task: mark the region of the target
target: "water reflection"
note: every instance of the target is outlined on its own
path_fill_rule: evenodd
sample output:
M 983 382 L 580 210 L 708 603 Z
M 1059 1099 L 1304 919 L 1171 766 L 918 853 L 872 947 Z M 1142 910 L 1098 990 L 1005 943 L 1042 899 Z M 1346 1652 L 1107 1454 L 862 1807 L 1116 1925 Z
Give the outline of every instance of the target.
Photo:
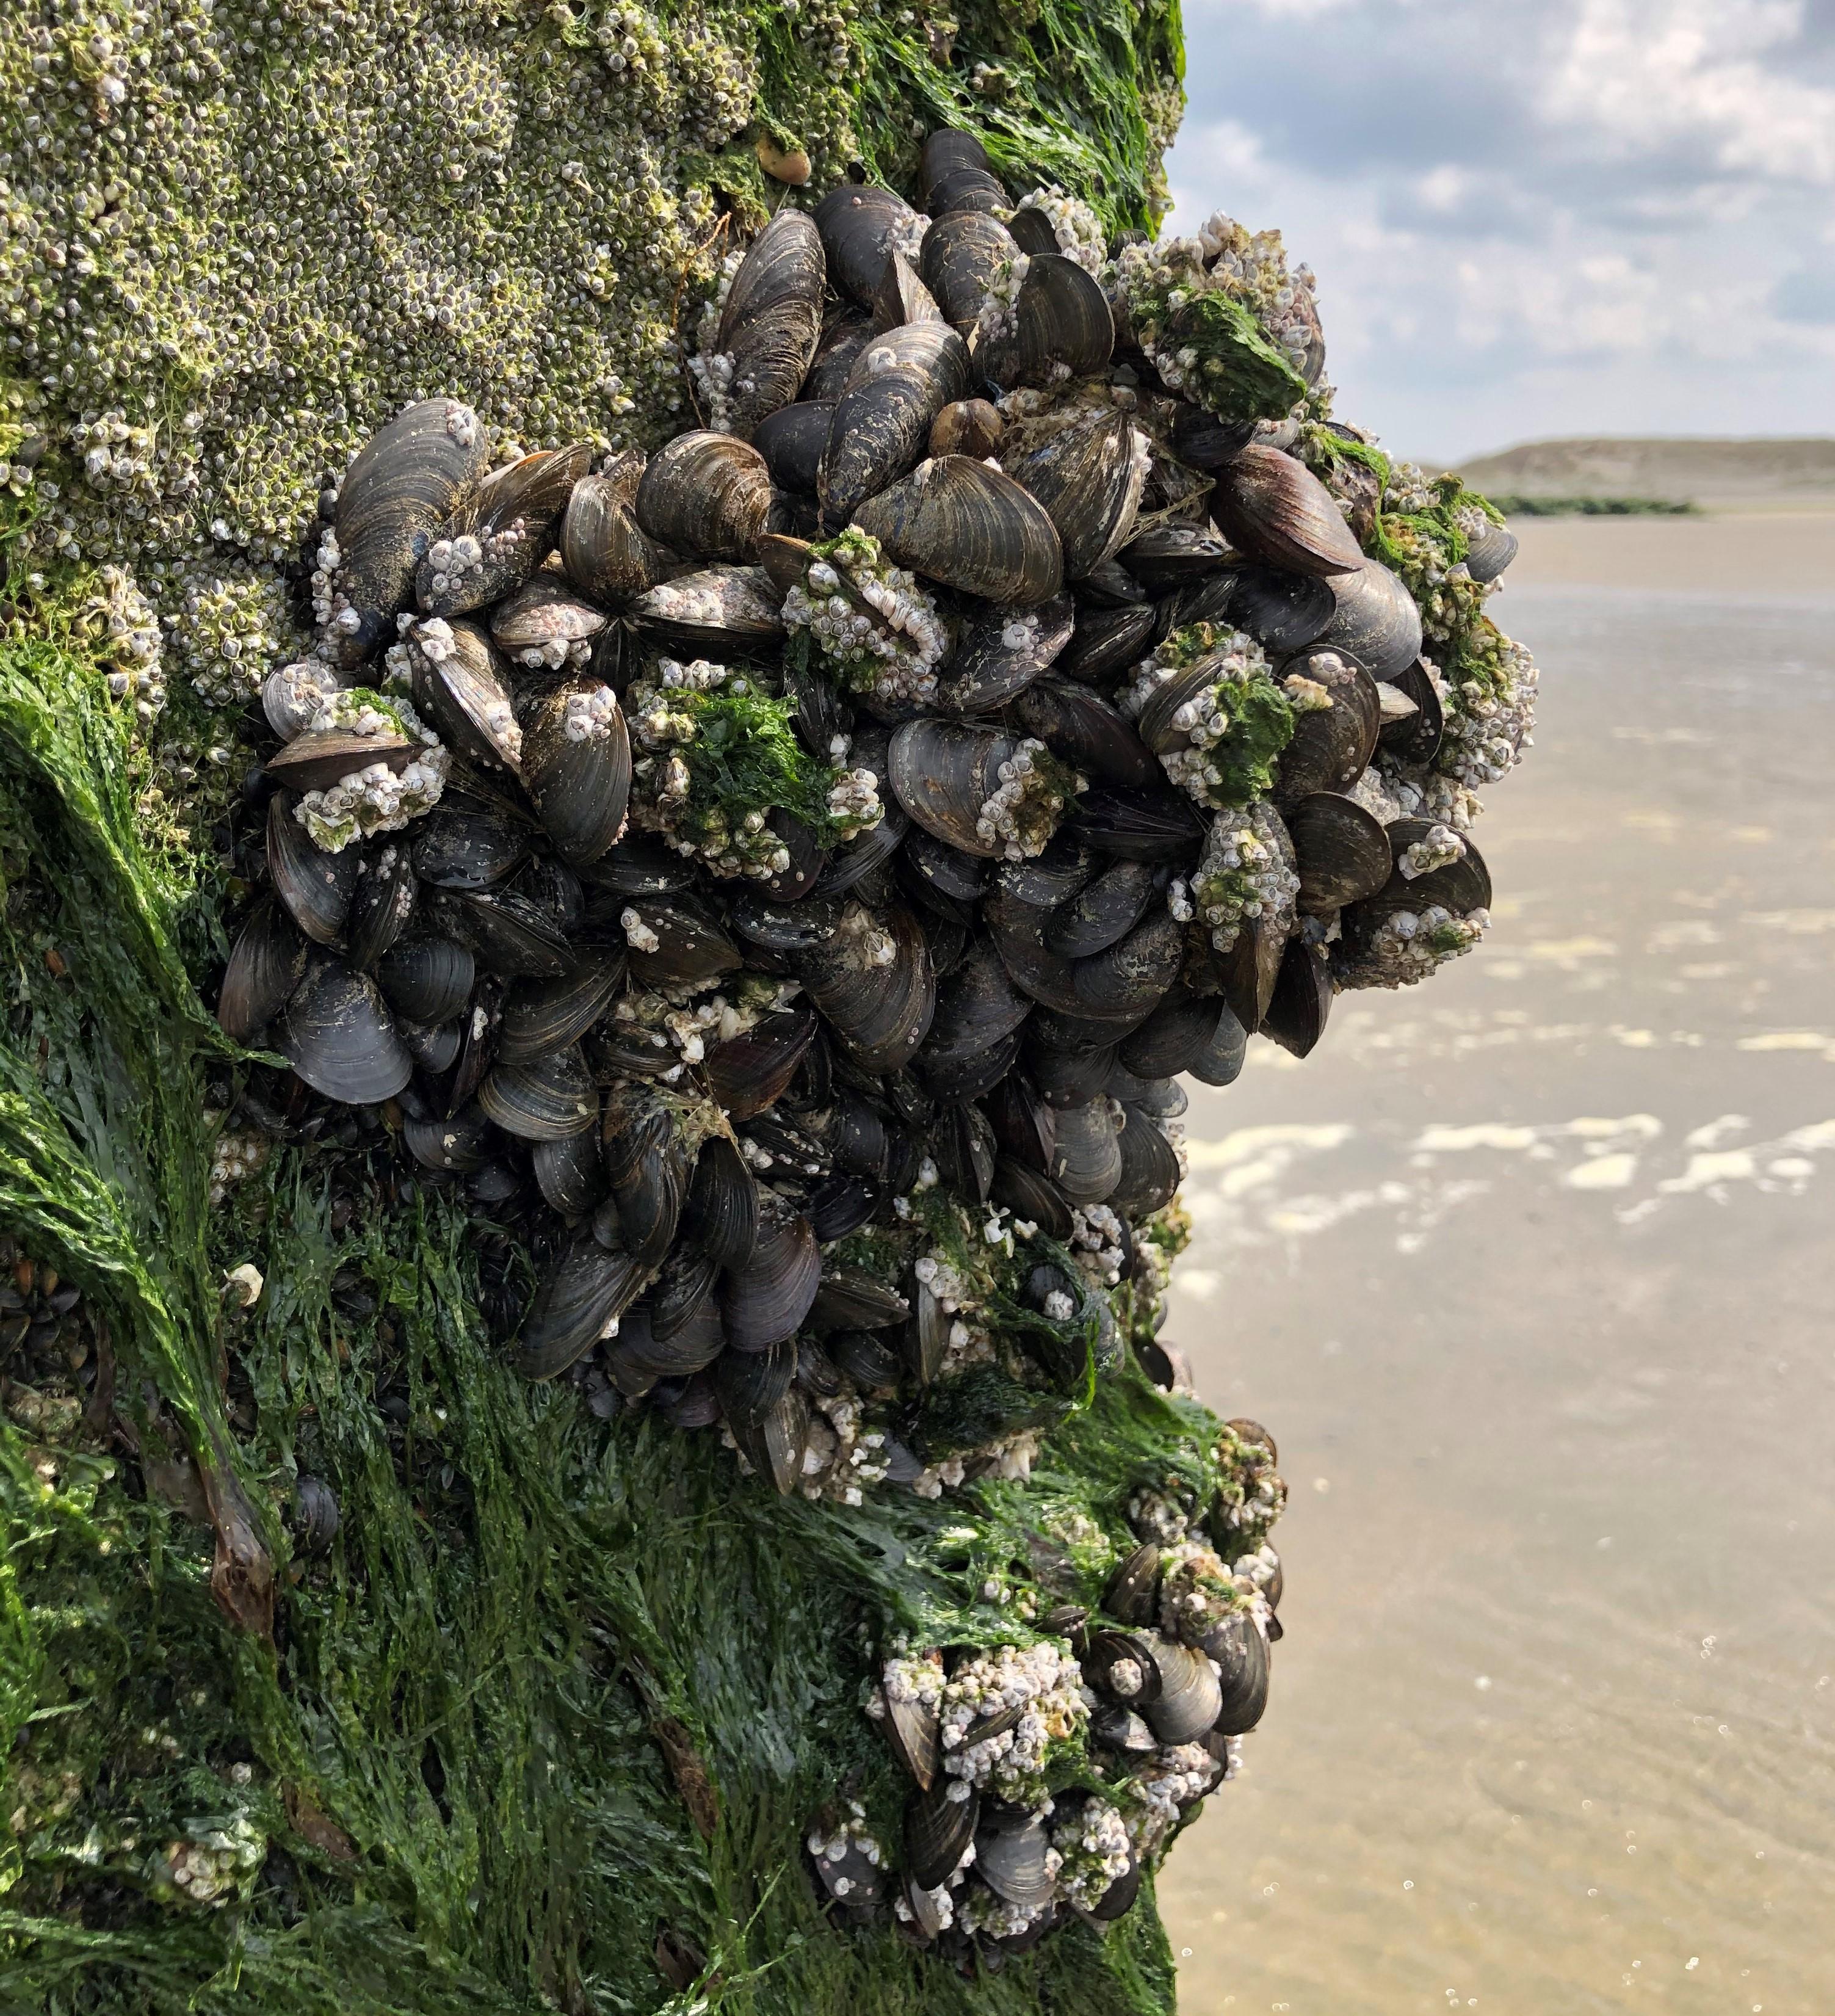
M 1783 599 L 1514 587 L 1509 617 L 1544 661 L 1545 722 L 1533 764 L 1495 793 L 1482 838 L 1501 898 L 1488 946 L 1415 994 L 1340 998 L 1324 1045 L 1302 1069 L 1261 1044 L 1236 1087 L 1193 1099 L 1194 1245 L 1181 1266 L 1174 1319 L 1207 1400 L 1275 1427 L 1293 1501 L 1278 1535 L 1289 1569 L 1274 1704 L 1242 1777 L 1214 1798 L 1160 1885 L 1189 2016 L 1232 2009 L 1323 2016 L 1458 2009 L 1527 2016 L 1660 2006 L 1711 2016 L 1835 2011 L 1835 596 Z

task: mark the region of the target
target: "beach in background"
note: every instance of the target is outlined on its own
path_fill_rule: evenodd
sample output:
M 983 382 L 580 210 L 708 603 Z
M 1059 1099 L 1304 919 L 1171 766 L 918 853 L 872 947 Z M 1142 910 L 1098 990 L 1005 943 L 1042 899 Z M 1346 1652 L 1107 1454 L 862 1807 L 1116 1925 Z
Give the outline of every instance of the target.
M 1424 990 L 1339 996 L 1322 1043 L 1303 1067 L 1259 1042 L 1234 1087 L 1194 1092 L 1188 1120 L 1194 1240 L 1176 1273 L 1171 1324 L 1207 1401 L 1274 1430 L 1292 1498 L 1276 1535 L 1288 1571 L 1272 1700 L 1240 1776 L 1211 1800 L 1160 1882 L 1187 2015 L 1396 2016 L 1434 2009 L 1525 2016 L 1664 2008 L 1695 2016 L 1819 2016 L 1835 2007 L 1835 513 L 1800 507 L 1678 519 L 1522 519 L 1523 552 L 1494 612 L 1542 665 L 1542 718 L 1530 761 L 1488 798 L 1478 834 L 1499 892 L 1489 938 Z

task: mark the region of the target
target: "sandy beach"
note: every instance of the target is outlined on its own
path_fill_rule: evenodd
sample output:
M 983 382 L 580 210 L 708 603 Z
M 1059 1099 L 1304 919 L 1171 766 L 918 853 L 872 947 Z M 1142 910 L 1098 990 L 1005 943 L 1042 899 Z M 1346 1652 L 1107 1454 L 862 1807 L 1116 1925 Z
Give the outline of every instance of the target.
M 1679 520 L 1522 520 L 1523 553 L 1495 613 L 1543 665 L 1542 720 L 1531 761 L 1491 791 L 1479 835 L 1499 893 L 1487 942 L 1422 992 L 1340 996 L 1322 1046 L 1302 1067 L 1261 1043 L 1235 1087 L 1195 1095 L 1189 1118 L 1194 1241 L 1176 1280 L 1175 1323 L 1207 1400 L 1275 1430 L 1293 1498 L 1279 1533 L 1289 1586 L 1271 1712 L 1163 1882 L 1187 2015 L 1396 2016 L 1433 2009 L 1538 2016 L 1662 2007 L 1696 2016 L 1814 2015 L 1835 2005 L 1827 1923 L 1835 1852 L 1835 1504 L 1827 1488 L 1835 1395 L 1826 1309 L 1835 1255 L 1835 516 L 1783 513 Z

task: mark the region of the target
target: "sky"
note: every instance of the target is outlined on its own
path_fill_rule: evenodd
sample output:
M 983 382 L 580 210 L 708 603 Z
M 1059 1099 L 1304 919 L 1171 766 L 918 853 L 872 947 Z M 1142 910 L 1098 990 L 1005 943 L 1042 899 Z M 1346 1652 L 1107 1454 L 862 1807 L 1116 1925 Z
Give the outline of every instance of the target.
M 1444 465 L 1529 440 L 1578 434 L 1835 434 L 1835 0 L 1185 0 L 1188 113 L 1168 164 L 1176 228 L 1191 228 L 1220 207 L 1252 229 L 1279 228 L 1291 257 L 1315 270 L 1340 415 L 1372 429 L 1397 452 Z

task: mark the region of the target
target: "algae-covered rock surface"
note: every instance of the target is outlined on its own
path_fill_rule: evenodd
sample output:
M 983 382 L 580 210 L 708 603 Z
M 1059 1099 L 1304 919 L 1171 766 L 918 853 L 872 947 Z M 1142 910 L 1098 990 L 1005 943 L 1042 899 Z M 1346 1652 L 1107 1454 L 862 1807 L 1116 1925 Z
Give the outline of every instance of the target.
M 1171 1965 L 1148 1901 L 1105 1934 L 1082 1923 L 978 1971 L 916 1951 L 892 1927 L 833 1924 L 803 1859 L 811 1823 L 840 1797 L 895 1834 L 900 1784 L 865 1707 L 887 1644 L 998 1641 L 1045 1576 L 1093 1601 L 1143 1488 L 1191 1504 L 1242 1491 L 1257 1454 L 1132 1369 L 1054 1436 L 1031 1477 L 847 1508 L 736 1486 L 728 1451 L 512 1372 L 495 1338 L 527 1289 L 521 1255 L 479 1234 L 453 1195 L 414 1189 L 379 1129 L 300 1104 L 248 1118 L 249 1064 L 208 1012 L 251 867 L 243 794 L 259 738 L 258 681 L 304 645 L 318 500 L 369 433 L 408 399 L 449 392 L 489 412 L 499 445 L 650 446 L 683 424 L 690 394 L 679 349 L 729 247 L 807 166 L 811 193 L 859 171 L 908 183 L 924 131 L 971 125 L 1017 186 L 1061 183 L 1114 226 L 1151 225 L 1180 91 L 1178 19 L 1167 5 L 882 8 L 836 0 L 701 9 L 296 0 L 13 6 L 0 21 L 0 860 L 6 995 L 0 1047 L 0 2006 L 61 2011 L 1158 2011 L 1171 2000 Z

